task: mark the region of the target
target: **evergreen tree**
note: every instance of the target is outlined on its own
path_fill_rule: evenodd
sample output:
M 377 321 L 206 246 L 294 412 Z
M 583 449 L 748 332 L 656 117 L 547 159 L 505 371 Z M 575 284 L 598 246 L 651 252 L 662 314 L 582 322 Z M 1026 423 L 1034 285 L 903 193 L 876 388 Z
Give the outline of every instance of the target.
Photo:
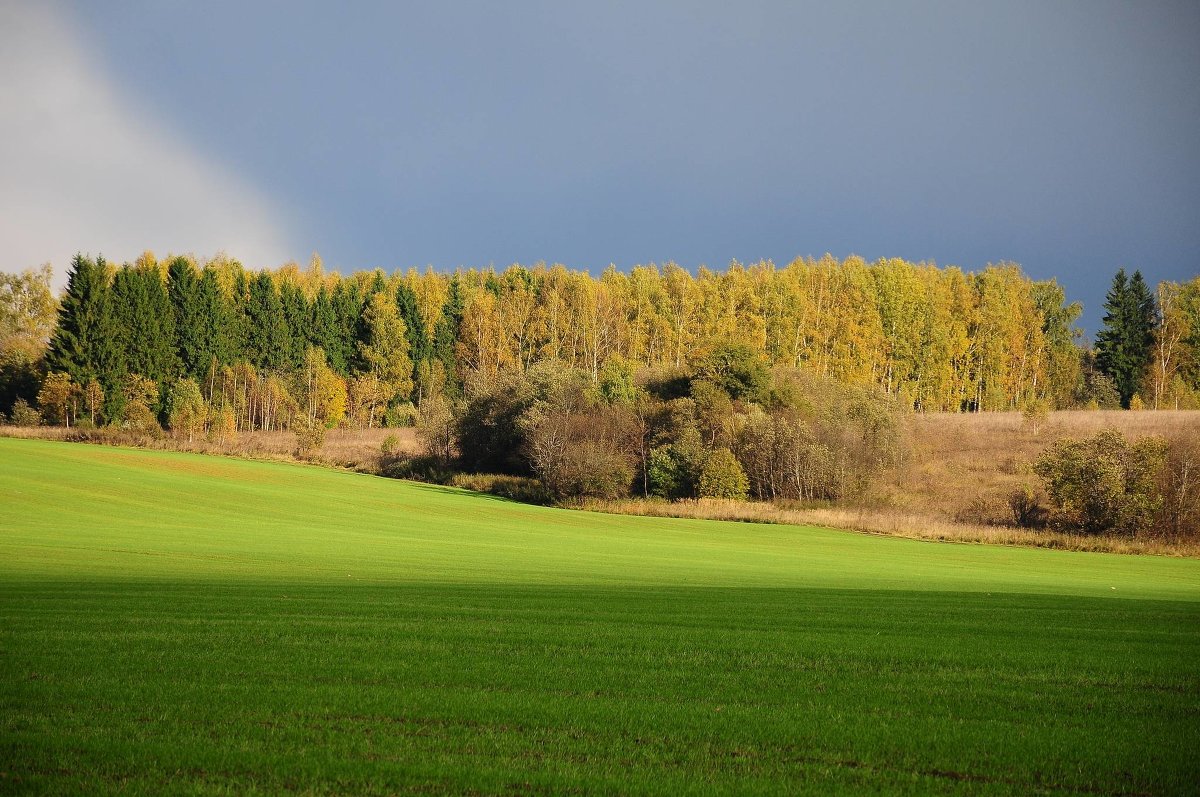
M 285 322 L 288 329 L 288 337 L 291 346 L 286 353 L 286 366 L 295 370 L 303 365 L 307 346 L 307 327 L 309 315 L 308 303 L 301 289 L 289 281 L 284 281 L 280 287 L 280 296 Z
M 363 307 L 363 300 L 356 282 L 349 280 L 343 280 L 338 283 L 331 298 L 336 322 L 336 345 L 325 351 L 330 363 L 341 375 L 346 376 L 357 366 L 358 346 L 364 339 L 360 337 L 360 325 Z
M 247 360 L 258 369 L 278 369 L 287 364 L 292 347 L 291 332 L 285 317 L 280 295 L 269 272 L 260 272 L 250 283 L 246 308 L 247 332 Z
M 430 344 L 424 322 L 421 316 L 415 292 L 403 281 L 397 286 L 396 303 L 401 318 L 404 322 L 409 346 L 409 355 L 413 365 L 414 394 L 420 389 L 416 384 L 419 380 L 420 364 L 429 358 Z
M 85 384 L 95 379 L 105 391 L 103 415 L 109 421 L 119 418 L 122 402 L 120 387 L 125 370 L 123 351 L 119 342 L 106 264 L 102 257 L 92 260 L 79 254 L 73 259 L 66 290 L 60 305 L 57 326 L 51 338 L 47 356 L 49 370 L 66 372 L 76 384 Z
M 1106 312 L 1103 321 L 1104 325 L 1096 337 L 1097 364 L 1101 372 L 1112 380 L 1118 391 L 1122 406 L 1128 408 L 1144 373 L 1151 361 L 1157 315 L 1155 301 L 1139 271 L 1135 271 L 1132 278 L 1127 278 L 1123 268 L 1115 275 L 1104 305 Z
M 205 360 L 202 373 L 206 376 L 213 362 L 223 365 L 232 365 L 237 359 L 241 348 L 240 341 L 243 335 L 244 323 L 240 313 L 235 313 L 221 288 L 218 273 L 206 268 L 199 281 L 199 303 L 206 328 L 200 351 Z
M 349 374 L 343 348 L 338 340 L 339 330 L 337 315 L 327 289 L 322 285 L 318 290 L 316 296 L 309 309 L 308 338 L 309 345 L 325 350 L 330 367 L 343 376 Z
M 174 313 L 159 270 L 153 265 L 122 266 L 113 279 L 112 294 L 120 344 L 124 353 L 126 370 L 162 385 L 178 372 L 178 360 L 176 355 Z
M 459 277 L 456 273 L 449 281 L 447 297 L 442 309 L 442 314 L 435 326 L 431 349 L 431 358 L 440 364 L 444 375 L 446 392 L 452 396 L 461 393 L 461 384 L 458 373 L 457 345 L 465 309 L 465 300 L 463 296 Z
M 182 372 L 198 381 L 202 381 L 210 366 L 212 358 L 211 337 L 217 320 L 208 316 L 203 300 L 200 278 L 192 264 L 186 258 L 177 257 L 168 264 L 168 294 L 173 311 L 177 343 L 177 351 Z

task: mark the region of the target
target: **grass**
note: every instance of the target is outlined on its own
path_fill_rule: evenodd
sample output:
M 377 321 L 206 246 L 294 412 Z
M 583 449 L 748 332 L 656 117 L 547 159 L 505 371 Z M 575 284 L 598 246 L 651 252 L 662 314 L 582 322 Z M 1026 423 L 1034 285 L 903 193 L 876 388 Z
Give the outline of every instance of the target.
M 617 516 L 527 506 L 460 491 L 298 465 L 0 438 L 0 791 L 52 793 L 800 793 L 1191 793 L 1200 774 L 1200 561 L 934 543 L 791 526 Z

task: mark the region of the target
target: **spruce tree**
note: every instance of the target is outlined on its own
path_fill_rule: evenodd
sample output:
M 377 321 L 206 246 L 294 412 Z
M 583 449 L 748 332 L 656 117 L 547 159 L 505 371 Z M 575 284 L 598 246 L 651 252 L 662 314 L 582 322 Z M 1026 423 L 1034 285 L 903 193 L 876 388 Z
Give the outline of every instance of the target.
M 1106 313 L 1096 339 L 1097 365 L 1100 371 L 1112 380 L 1120 395 L 1121 405 L 1127 409 L 1151 360 L 1157 314 L 1155 302 L 1140 272 L 1136 270 L 1132 278 L 1127 278 L 1123 268 L 1115 275 L 1104 305 Z
M 177 257 L 168 265 L 168 293 L 174 316 L 178 353 L 182 372 L 199 382 L 203 381 L 211 364 L 212 356 L 211 338 L 216 319 L 210 318 L 204 305 L 201 287 L 201 280 L 192 264 L 186 258 Z
M 308 302 L 300 288 L 290 282 L 284 281 L 280 287 L 280 297 L 290 346 L 286 354 L 286 364 L 289 368 L 298 369 L 303 365 L 307 345 L 309 312 Z
M 358 364 L 358 344 L 362 341 L 360 331 L 363 302 L 357 283 L 350 280 L 343 280 L 338 283 L 331 298 L 336 322 L 336 349 L 327 352 L 330 362 L 343 376 L 347 376 Z
M 446 393 L 454 397 L 461 393 L 461 384 L 458 378 L 457 357 L 457 344 L 465 308 L 465 303 L 457 273 L 449 281 L 447 298 L 443 306 L 441 316 L 435 326 L 431 349 L 431 359 L 440 363 L 445 379 Z
M 259 369 L 278 369 L 287 364 L 292 345 L 291 332 L 286 320 L 279 292 L 270 273 L 265 271 L 258 274 L 250 283 L 246 308 L 247 330 L 247 353 L 249 362 Z
M 138 265 L 121 267 L 113 279 L 112 294 L 120 344 L 125 356 L 127 372 L 142 376 L 162 385 L 177 374 L 178 368 L 175 346 L 175 327 L 173 310 L 159 270 L 154 266 Z
M 101 256 L 94 261 L 77 253 L 69 272 L 67 287 L 60 306 L 57 326 L 51 338 L 46 358 L 49 370 L 67 372 L 76 384 L 87 384 L 94 378 L 106 392 L 102 416 L 110 422 L 118 418 L 123 403 L 120 388 L 125 369 L 123 353 L 119 343 L 106 262 Z
M 343 348 L 337 340 L 339 329 L 335 310 L 327 290 L 323 284 L 319 289 L 310 309 L 308 327 L 308 340 L 310 344 L 323 350 L 326 354 L 327 360 L 331 368 L 343 376 L 348 375 L 348 369 Z
M 404 322 L 409 346 L 409 354 L 413 367 L 413 388 L 414 398 L 419 390 L 418 381 L 420 364 L 429 358 L 430 343 L 423 319 L 422 319 L 415 292 L 403 281 L 397 286 L 396 303 L 400 316 Z

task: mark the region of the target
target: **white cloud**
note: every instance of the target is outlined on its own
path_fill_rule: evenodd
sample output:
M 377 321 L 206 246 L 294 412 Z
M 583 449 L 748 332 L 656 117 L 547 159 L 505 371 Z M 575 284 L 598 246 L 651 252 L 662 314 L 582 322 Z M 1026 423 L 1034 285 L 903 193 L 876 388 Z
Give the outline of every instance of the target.
M 97 58 L 89 56 L 86 41 L 67 19 L 46 4 L 0 2 L 0 225 L 0 271 L 15 271 L 50 261 L 60 284 L 76 251 L 103 255 L 111 261 L 131 260 L 144 250 L 210 255 L 222 250 L 252 266 L 278 265 L 290 256 L 282 214 L 255 188 L 223 166 L 199 155 L 112 83 Z

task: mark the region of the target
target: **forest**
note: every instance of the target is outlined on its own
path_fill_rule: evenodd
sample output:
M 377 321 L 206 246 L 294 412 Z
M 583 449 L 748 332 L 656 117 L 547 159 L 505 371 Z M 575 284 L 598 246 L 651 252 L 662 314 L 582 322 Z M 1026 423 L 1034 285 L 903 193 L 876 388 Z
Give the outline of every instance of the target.
M 148 254 L 117 267 L 99 258 L 75 257 L 61 302 L 51 295 L 48 269 L 5 277 L 0 407 L 12 423 L 119 428 L 221 441 L 255 430 L 292 430 L 301 454 L 317 450 L 330 427 L 416 426 L 426 456 L 393 462 L 393 475 L 439 480 L 452 470 L 534 477 L 540 498 L 648 496 L 836 500 L 856 495 L 906 451 L 901 419 L 906 413 L 1020 411 L 1033 415 L 1063 408 L 1195 409 L 1200 395 L 1200 279 L 1148 288 L 1139 272 L 1115 274 L 1095 347 L 1085 346 L 1075 325 L 1081 310 L 1055 281 L 1032 281 L 1016 264 L 991 265 L 977 273 L 900 260 L 799 259 L 781 268 L 767 262 L 692 273 L 674 264 L 606 270 L 597 277 L 557 265 L 484 270 L 326 273 L 318 256 L 307 266 L 254 271 L 223 255 L 208 261 Z

